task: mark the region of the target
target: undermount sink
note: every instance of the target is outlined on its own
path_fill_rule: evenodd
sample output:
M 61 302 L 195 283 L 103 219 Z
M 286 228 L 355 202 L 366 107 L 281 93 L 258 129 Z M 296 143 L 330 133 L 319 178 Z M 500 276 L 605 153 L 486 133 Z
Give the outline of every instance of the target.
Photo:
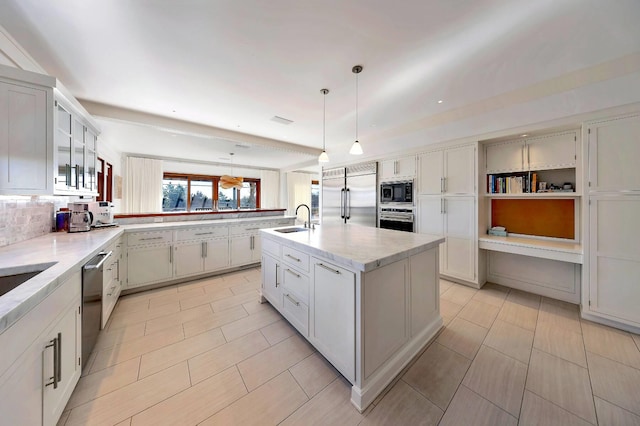
M 294 228 L 289 228 L 275 229 L 276 232 L 283 233 L 291 233 L 295 232 L 308 231 L 309 229 L 310 228 L 292 227 Z
M 23 266 L 19 268 L 8 268 L 0 270 L 0 297 L 32 278 L 55 264 L 55 262 L 51 263 L 37 264 Z

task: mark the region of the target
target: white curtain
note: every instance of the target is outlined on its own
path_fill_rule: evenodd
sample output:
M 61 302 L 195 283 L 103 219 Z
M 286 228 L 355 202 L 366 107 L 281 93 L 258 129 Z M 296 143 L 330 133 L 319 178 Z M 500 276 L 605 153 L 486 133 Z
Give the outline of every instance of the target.
M 280 207 L 280 173 L 277 171 L 262 170 L 260 178 L 260 206 L 264 209 L 275 209 Z
M 125 184 L 125 208 L 127 213 L 153 213 L 162 211 L 162 202 L 163 194 L 162 190 L 163 170 L 163 164 L 161 160 L 133 157 L 126 157 Z
M 288 214 L 293 216 L 295 213 L 296 207 L 301 204 L 307 204 L 311 209 L 311 175 L 307 173 L 289 172 L 285 174 L 287 178 Z M 308 214 L 306 208 L 303 208 L 298 211 L 298 221 L 303 222 L 308 220 Z

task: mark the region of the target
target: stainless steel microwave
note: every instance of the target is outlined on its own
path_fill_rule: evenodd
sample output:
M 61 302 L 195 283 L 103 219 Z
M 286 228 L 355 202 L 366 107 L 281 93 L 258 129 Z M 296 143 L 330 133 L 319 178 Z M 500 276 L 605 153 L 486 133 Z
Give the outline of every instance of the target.
M 397 182 L 387 182 L 380 184 L 380 203 L 390 203 L 413 204 L 413 181 L 399 181 Z

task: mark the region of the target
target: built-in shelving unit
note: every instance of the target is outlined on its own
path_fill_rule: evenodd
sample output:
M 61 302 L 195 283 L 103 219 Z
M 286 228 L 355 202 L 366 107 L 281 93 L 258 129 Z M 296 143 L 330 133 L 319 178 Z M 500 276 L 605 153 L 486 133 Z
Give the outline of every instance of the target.
M 579 304 L 580 294 L 581 266 L 583 262 L 583 250 L 580 237 L 581 223 L 582 186 L 580 180 L 579 144 L 578 140 L 579 130 L 569 130 L 527 138 L 517 137 L 483 143 L 485 160 L 484 187 L 480 194 L 485 201 L 484 206 L 485 230 L 479 233 L 478 248 L 486 254 L 487 281 Z M 496 225 L 506 227 L 507 236 L 488 235 L 488 230 Z M 561 191 L 565 187 L 573 191 Z

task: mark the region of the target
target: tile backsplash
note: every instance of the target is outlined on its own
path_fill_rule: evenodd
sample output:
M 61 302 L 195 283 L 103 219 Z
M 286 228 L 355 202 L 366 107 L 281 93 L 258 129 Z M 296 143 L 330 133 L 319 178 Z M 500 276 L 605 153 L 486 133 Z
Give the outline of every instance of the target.
M 60 207 L 65 207 L 69 201 L 69 197 L 41 197 L 37 196 L 29 197 L 12 197 L 4 196 L 0 198 L 0 247 L 37 237 L 52 232 L 54 224 L 54 212 Z

